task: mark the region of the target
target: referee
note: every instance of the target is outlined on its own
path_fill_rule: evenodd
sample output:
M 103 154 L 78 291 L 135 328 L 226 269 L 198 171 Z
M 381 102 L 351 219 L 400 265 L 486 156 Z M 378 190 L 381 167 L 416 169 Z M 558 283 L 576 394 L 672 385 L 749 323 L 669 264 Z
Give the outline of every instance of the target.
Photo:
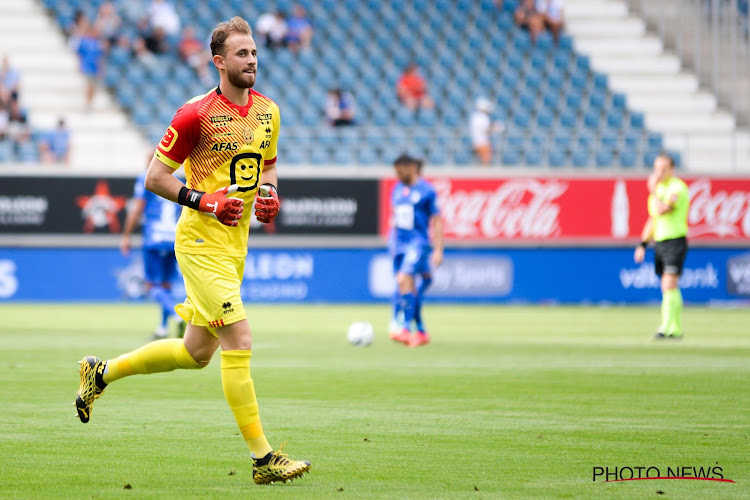
M 654 173 L 648 177 L 648 187 L 649 191 L 648 208 L 649 218 L 645 224 L 642 233 L 642 243 L 635 249 L 634 259 L 637 264 L 643 262 L 646 248 L 652 239 L 655 243 L 655 273 L 661 277 L 662 303 L 661 325 L 654 336 L 655 340 L 671 339 L 678 340 L 682 338 L 682 326 L 681 321 L 683 301 L 678 284 L 688 248 L 687 244 L 689 197 L 687 185 L 681 180 L 674 176 L 674 161 L 668 154 L 661 154 L 654 160 Z

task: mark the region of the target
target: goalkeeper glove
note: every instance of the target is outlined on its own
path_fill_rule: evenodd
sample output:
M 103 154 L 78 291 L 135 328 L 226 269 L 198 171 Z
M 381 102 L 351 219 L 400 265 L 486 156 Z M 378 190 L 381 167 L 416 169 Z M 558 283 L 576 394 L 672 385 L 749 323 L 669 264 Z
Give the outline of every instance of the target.
M 227 194 L 237 191 L 237 185 L 234 184 L 209 194 L 198 190 L 183 187 L 178 196 L 178 203 L 180 204 L 207 214 L 214 217 L 221 223 L 227 226 L 234 227 L 238 225 L 239 221 L 242 217 L 244 203 L 242 199 L 234 198 L 227 198 Z
M 270 184 L 264 184 L 259 188 L 255 208 L 255 215 L 258 221 L 266 224 L 272 222 L 278 214 L 280 206 L 280 203 L 276 188 Z

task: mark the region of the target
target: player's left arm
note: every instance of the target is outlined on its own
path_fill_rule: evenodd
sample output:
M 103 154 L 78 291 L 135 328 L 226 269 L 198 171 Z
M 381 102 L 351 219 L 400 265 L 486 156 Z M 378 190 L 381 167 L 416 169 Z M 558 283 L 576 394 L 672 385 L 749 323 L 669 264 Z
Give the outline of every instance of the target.
M 278 194 L 277 153 L 278 138 L 279 134 L 280 118 L 277 108 L 272 120 L 273 129 L 269 146 L 266 150 L 266 152 L 263 162 L 261 179 L 262 183 L 258 191 L 258 196 L 256 197 L 255 214 L 257 220 L 263 223 L 270 223 L 277 217 L 280 207 L 280 202 Z
M 428 199 L 428 210 L 430 214 L 430 221 L 432 236 L 431 241 L 433 248 L 431 259 L 434 268 L 438 267 L 442 264 L 444 255 L 444 226 L 443 221 L 438 204 L 437 195 L 433 189 Z
M 437 268 L 442 264 L 444 256 L 444 233 L 443 220 L 441 215 L 438 213 L 431 216 L 433 254 L 432 252 L 432 263 L 435 269 Z

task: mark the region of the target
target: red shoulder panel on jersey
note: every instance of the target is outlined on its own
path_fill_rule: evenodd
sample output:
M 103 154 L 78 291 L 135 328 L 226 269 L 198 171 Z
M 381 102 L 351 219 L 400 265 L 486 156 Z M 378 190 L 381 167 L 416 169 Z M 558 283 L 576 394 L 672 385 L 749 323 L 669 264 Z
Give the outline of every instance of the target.
M 179 166 L 190 154 L 200 138 L 200 125 L 198 113 L 198 106 L 206 99 L 204 98 L 197 101 L 184 104 L 177 112 L 174 117 L 164 136 L 157 147 L 158 153 L 170 160 Z M 209 94 L 206 98 L 210 98 Z

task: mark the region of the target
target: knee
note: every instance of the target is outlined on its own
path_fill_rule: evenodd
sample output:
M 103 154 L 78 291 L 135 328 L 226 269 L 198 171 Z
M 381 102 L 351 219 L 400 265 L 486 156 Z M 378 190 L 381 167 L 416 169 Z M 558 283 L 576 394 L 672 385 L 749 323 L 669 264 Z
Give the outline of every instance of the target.
M 195 368 L 200 369 L 205 368 L 210 362 L 213 356 L 214 352 L 207 348 L 201 346 L 201 347 L 192 349 L 188 349 L 188 353 L 192 359 L 195 363 Z

